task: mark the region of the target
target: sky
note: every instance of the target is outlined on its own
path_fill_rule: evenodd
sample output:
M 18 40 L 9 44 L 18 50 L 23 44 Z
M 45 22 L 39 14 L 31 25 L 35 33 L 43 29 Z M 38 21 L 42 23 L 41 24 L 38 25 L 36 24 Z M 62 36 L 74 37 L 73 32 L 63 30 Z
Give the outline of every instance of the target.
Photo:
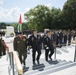
M 49 8 L 53 7 L 62 9 L 64 4 L 67 0 L 0 0 L 0 22 L 18 22 L 20 14 L 22 15 L 22 21 L 25 22 L 26 20 L 24 18 L 24 13 L 25 13 L 31 9 L 32 8 L 36 7 L 36 6 L 41 4 L 42 5 L 48 6 Z

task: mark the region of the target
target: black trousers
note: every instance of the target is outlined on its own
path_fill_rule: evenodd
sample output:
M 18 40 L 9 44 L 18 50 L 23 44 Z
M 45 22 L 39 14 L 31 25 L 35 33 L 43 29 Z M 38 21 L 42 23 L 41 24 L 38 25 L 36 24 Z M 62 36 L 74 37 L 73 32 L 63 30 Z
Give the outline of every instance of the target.
M 6 52 L 5 47 L 2 51 L 3 55 L 6 55 Z
M 72 44 L 71 43 L 71 39 L 68 40 L 68 45 Z
M 26 56 L 25 57 L 23 53 L 21 53 L 20 52 L 19 57 L 21 64 L 23 63 L 25 66 L 25 62 Z M 22 58 L 23 55 L 23 59 Z
M 32 52 L 32 61 L 35 62 L 35 57 L 37 60 L 38 61 L 39 61 L 41 53 L 41 50 L 37 50 L 33 49 Z M 36 56 L 36 51 L 37 53 L 37 59 Z
M 0 56 L 5 55 L 6 55 L 6 53 L 5 49 L 3 49 L 1 50 L 0 48 Z
M 48 60 L 48 56 L 51 58 L 54 53 L 54 48 L 49 48 L 51 49 L 45 49 L 45 60 Z M 50 53 L 49 54 L 49 52 L 50 52 Z

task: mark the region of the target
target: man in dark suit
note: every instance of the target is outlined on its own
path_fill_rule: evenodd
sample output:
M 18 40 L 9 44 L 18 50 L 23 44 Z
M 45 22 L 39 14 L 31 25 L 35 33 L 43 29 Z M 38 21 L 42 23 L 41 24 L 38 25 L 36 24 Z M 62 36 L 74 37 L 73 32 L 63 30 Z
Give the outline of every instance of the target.
M 70 30 L 68 30 L 68 45 L 72 44 L 71 43 L 71 41 L 72 35 Z
M 62 46 L 62 45 L 63 41 L 62 43 L 63 37 L 63 33 L 61 29 L 59 32 L 59 43 L 61 48 Z
M 48 61 L 48 55 L 51 60 L 53 59 L 51 58 L 54 52 L 53 41 L 53 36 L 51 35 L 51 31 L 49 31 L 48 30 L 47 35 L 44 41 L 45 49 L 45 60 Z M 49 53 L 50 51 L 50 55 Z
M 42 42 L 41 37 L 42 36 L 38 35 L 36 30 L 34 30 L 33 33 L 34 34 L 30 36 L 29 40 L 29 44 L 32 49 L 33 49 L 32 52 L 32 58 L 33 64 L 37 64 L 35 62 L 35 58 L 36 58 L 38 65 L 39 63 L 39 61 L 41 53 L 41 46 Z M 36 56 L 36 51 L 38 55 L 37 54 L 37 59 Z

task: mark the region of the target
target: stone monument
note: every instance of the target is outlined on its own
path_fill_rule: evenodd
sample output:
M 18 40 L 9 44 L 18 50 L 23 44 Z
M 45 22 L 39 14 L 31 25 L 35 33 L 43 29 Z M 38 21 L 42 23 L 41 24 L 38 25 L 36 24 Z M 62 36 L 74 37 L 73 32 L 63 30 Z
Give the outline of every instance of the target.
M 6 29 L 6 37 L 9 37 L 14 36 L 14 27 L 12 26 L 7 26 Z

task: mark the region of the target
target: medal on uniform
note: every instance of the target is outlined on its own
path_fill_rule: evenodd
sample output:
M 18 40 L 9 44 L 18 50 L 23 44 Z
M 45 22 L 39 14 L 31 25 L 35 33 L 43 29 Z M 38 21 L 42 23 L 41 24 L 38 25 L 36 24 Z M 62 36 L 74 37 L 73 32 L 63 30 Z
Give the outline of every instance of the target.
M 38 42 L 40 38 L 41 37 L 38 37 Z
M 24 41 L 26 41 L 25 37 L 23 40 Z
M 17 43 L 20 43 L 18 40 Z

